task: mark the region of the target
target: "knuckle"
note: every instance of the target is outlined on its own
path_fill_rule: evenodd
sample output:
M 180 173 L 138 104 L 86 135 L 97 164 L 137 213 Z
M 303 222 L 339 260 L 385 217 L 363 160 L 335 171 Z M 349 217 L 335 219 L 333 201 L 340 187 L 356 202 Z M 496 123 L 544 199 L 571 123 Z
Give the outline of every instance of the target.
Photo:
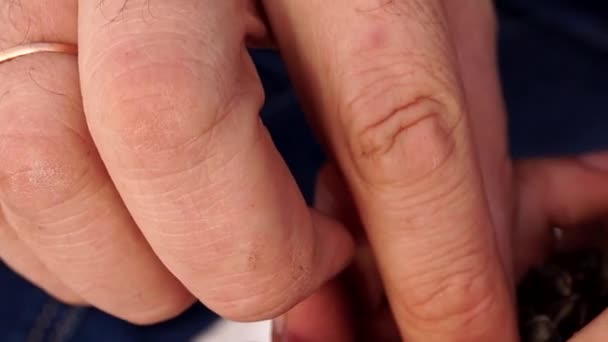
M 168 66 L 164 67 L 150 66 L 143 68 L 130 70 L 110 83 L 108 97 L 110 103 L 101 120 L 105 133 L 127 149 L 142 156 L 155 158 L 171 155 L 198 143 L 208 147 L 210 142 L 223 130 L 227 130 L 226 122 L 233 112 L 238 111 L 241 99 L 231 96 L 212 96 L 201 98 L 200 89 L 205 87 L 185 68 Z M 149 75 L 154 75 L 151 80 Z
M 453 330 L 458 331 L 464 327 L 473 325 L 481 320 L 482 316 L 490 311 L 495 304 L 495 298 L 493 294 L 492 285 L 488 276 L 487 264 L 478 264 L 479 256 L 462 257 L 457 261 L 451 260 L 450 272 L 445 272 L 445 267 L 435 268 L 441 270 L 442 274 L 429 274 L 433 271 L 418 275 L 409 283 L 401 304 L 411 317 L 423 324 L 430 324 L 448 332 Z M 470 266 L 476 262 L 477 266 Z
M 239 257 L 235 264 L 229 267 L 235 271 L 226 274 L 226 266 L 217 271 L 213 286 L 200 290 L 206 294 L 202 300 L 221 316 L 231 320 L 247 322 L 273 318 L 285 312 L 291 307 L 301 300 L 311 287 L 314 287 L 311 267 L 312 263 L 313 253 L 304 253 L 304 255 L 285 257 L 290 252 L 264 253 L 254 250 Z
M 454 151 L 456 141 L 454 133 L 463 116 L 459 106 L 443 91 L 435 84 L 418 86 L 419 91 L 413 91 L 410 85 L 405 85 L 401 77 L 388 77 L 376 76 L 379 80 L 362 88 L 354 94 L 340 112 L 343 126 L 347 128 L 347 144 L 350 156 L 359 176 L 366 182 L 377 183 L 414 182 L 433 173 L 448 160 Z
M 84 87 L 100 89 L 104 96 L 95 97 L 91 105 L 98 109 L 91 128 L 93 132 L 103 129 L 103 134 L 112 138 L 114 143 L 132 152 L 157 159 L 176 152 L 197 143 L 208 147 L 210 141 L 223 134 L 229 135 L 244 123 L 253 123 L 257 116 L 250 115 L 237 126 L 235 120 L 227 120 L 233 113 L 249 111 L 253 114 L 252 107 L 260 107 L 264 98 L 262 90 L 258 83 L 250 82 L 249 75 L 236 75 L 221 72 L 236 66 L 227 64 L 243 62 L 230 56 L 205 61 L 189 57 L 195 52 L 189 51 L 207 43 L 194 42 L 184 33 L 178 33 L 175 40 L 156 40 L 146 37 L 150 42 L 145 46 L 141 46 L 139 37 L 124 36 L 107 51 L 101 51 L 87 59 L 92 71 L 82 79 Z M 223 51 L 217 52 L 228 54 L 234 51 Z
M 178 316 L 191 306 L 194 300 L 188 299 L 173 301 L 164 301 L 159 305 L 155 306 L 154 308 L 138 309 L 128 309 L 125 311 L 114 315 L 133 324 L 142 326 L 155 324 L 170 320 Z
M 262 320 L 270 319 L 279 315 L 288 309 L 276 300 L 277 297 L 271 293 L 261 293 L 258 291 L 245 291 L 244 293 L 216 302 L 211 302 L 211 308 L 222 317 L 229 320 L 240 322 L 252 322 Z
M 193 98 L 178 90 L 192 88 L 192 85 L 185 85 L 192 80 L 185 79 L 179 80 L 176 76 L 181 73 L 166 66 L 163 71 L 156 67 L 152 70 L 148 68 L 130 70 L 112 82 L 108 88 L 112 89 L 108 95 L 110 106 L 102 119 L 109 134 L 117 138 L 128 148 L 136 152 L 151 155 L 174 151 L 197 139 L 200 135 L 196 125 L 187 120 L 187 116 L 197 109 L 193 102 Z M 203 130 L 212 131 L 215 123 L 212 119 Z M 153 80 L 143 80 L 148 73 L 155 75 Z M 205 117 L 207 113 L 202 113 L 199 117 Z
M 29 117 L 27 121 L 14 120 L 3 127 L 0 131 L 0 157 L 3 161 L 0 165 L 0 188 L 12 205 L 28 210 L 43 210 L 51 208 L 62 203 L 76 195 L 86 184 L 86 179 L 94 162 L 92 143 L 78 134 L 75 130 L 57 122 L 50 122 L 41 115 L 29 115 L 25 112 L 24 117 Z
M 235 291 L 229 291 L 222 295 L 223 298 L 209 302 L 211 307 L 220 315 L 225 318 L 230 320 L 244 322 L 252 322 L 262 320 L 271 319 L 285 312 L 299 300 L 304 298 L 294 298 L 291 294 L 297 285 L 292 281 L 289 286 L 273 284 L 269 282 L 262 282 L 258 281 L 250 284 L 255 288 L 238 293 Z

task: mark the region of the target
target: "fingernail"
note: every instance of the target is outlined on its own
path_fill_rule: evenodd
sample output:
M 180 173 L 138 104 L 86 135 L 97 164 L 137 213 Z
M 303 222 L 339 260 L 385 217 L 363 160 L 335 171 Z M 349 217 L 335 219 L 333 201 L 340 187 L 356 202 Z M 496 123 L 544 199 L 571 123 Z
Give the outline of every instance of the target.
M 286 326 L 287 321 L 285 315 L 279 317 L 274 319 L 272 323 L 272 342 L 288 342 L 285 334 Z
M 601 171 L 608 171 L 608 152 L 600 152 L 598 153 L 593 153 L 585 155 L 581 157 L 581 161 L 588 166 Z

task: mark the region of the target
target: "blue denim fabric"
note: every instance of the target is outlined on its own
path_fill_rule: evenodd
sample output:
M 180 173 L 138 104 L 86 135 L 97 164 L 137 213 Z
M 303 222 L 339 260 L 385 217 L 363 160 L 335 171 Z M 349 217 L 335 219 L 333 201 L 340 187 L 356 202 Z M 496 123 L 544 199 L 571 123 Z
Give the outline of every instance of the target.
M 21 278 L 0 263 L 0 341 L 7 342 L 17 342 L 26 341 L 30 342 L 99 341 L 114 341 L 119 342 L 126 341 L 186 341 L 206 328 L 215 319 L 215 315 L 201 305 L 195 305 L 178 318 L 161 324 L 147 327 L 138 327 L 119 320 L 94 309 L 72 307 L 61 304 Z
M 512 154 L 517 157 L 574 154 L 608 147 L 608 117 L 605 113 L 608 100 L 608 5 L 605 1 L 577 0 L 496 0 L 501 27 L 500 38 L 500 68 L 507 105 L 510 113 L 510 134 Z M 113 318 L 94 309 L 76 308 L 60 304 L 12 272 L 0 263 L 0 341 L 14 342 L 27 341 L 186 341 L 209 325 L 216 317 L 199 303 L 175 320 L 148 327 L 138 327 Z M 268 96 L 261 116 L 294 175 L 307 201 L 311 202 L 316 173 L 324 158 L 322 151 L 307 126 L 280 59 L 275 53 L 267 51 L 252 51 Z

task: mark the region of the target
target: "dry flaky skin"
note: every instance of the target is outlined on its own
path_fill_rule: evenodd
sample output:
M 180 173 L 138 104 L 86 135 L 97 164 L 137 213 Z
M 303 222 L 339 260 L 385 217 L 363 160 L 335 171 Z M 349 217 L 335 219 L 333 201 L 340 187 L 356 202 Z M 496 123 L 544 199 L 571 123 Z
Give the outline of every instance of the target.
M 598 249 L 590 248 L 583 250 L 568 253 L 564 252 L 553 255 L 550 260 L 541 267 L 531 270 L 519 285 L 518 292 L 520 327 L 523 342 L 552 342 L 565 341 L 599 315 L 608 305 L 608 254 Z

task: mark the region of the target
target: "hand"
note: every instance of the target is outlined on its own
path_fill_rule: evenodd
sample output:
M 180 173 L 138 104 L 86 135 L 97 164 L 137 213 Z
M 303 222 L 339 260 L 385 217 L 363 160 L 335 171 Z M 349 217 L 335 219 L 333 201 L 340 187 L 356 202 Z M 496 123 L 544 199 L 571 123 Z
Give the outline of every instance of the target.
M 307 208 L 257 115 L 264 98 L 245 44 L 263 44 L 268 38 L 267 27 L 254 1 L 198 1 L 158 2 L 147 0 L 62 1 L 42 2 L 23 0 L 2 5 L 2 49 L 29 41 L 79 42 L 79 59 L 61 55 L 32 55 L 2 64 L 0 115 L 0 194 L 3 212 L 2 258 L 12 267 L 60 298 L 89 304 L 135 323 L 153 323 L 176 315 L 197 299 L 229 319 L 254 320 L 277 316 L 313 292 L 347 265 L 352 253 L 352 239 L 343 226 Z M 515 339 L 512 298 L 495 236 L 496 225 L 490 213 L 476 151 L 459 68 L 446 2 L 409 0 L 305 1 L 264 1 L 265 14 L 302 97 L 345 174 L 372 245 L 401 333 L 410 340 L 486 340 L 498 337 L 506 341 Z M 490 14 L 490 1 L 480 5 Z
M 480 1 L 446 1 L 446 12 L 459 58 L 458 69 L 462 77 L 473 134 L 473 142 L 482 176 L 485 198 L 489 205 L 498 248 L 512 289 L 519 278 L 532 266 L 539 265 L 555 246 L 551 228 L 558 226 L 567 230 L 569 239 L 578 240 L 584 232 L 571 229 L 594 220 L 605 218 L 608 200 L 608 155 L 600 153 L 581 157 L 536 159 L 513 161 L 508 156 L 505 129 L 505 116 L 496 72 L 494 28 L 490 6 L 480 6 Z M 386 341 L 401 340 L 397 326 L 403 318 L 391 312 L 384 298 L 385 294 L 373 253 L 382 256 L 391 244 L 372 246 L 358 229 L 361 225 L 354 213 L 355 204 L 337 168 L 332 164 L 321 171 L 317 185 L 316 208 L 344 222 L 359 237 L 355 261 L 348 271 L 292 310 L 277 323 L 276 328 L 291 341 L 339 341 L 362 340 Z M 592 341 L 591 335 L 604 336 L 600 318 L 578 336 L 580 342 Z M 405 248 L 393 260 L 397 270 L 406 268 L 411 257 Z M 513 334 L 505 336 L 505 328 L 499 328 L 486 340 L 514 340 Z M 452 335 L 445 335 L 437 340 L 457 340 L 470 329 L 464 326 Z M 434 267 L 444 271 L 450 268 L 448 262 Z M 431 326 L 438 323 L 431 318 L 426 324 Z M 399 284 L 385 284 L 389 289 Z M 474 340 L 467 336 L 461 340 Z
M 61 55 L 30 55 L 1 65 L 0 107 L 0 196 L 3 214 L 0 252 L 5 262 L 53 294 L 68 301 L 87 303 L 135 323 L 153 323 L 176 315 L 198 298 L 228 319 L 255 320 L 277 316 L 309 295 L 347 265 L 352 253 L 352 239 L 343 226 L 307 208 L 257 115 L 264 98 L 245 45 L 266 43 L 269 29 L 256 3 L 240 1 L 205 2 L 190 0 L 164 3 L 147 0 L 61 1 L 47 2 L 23 1 L 2 4 L 1 50 L 28 41 L 79 42 L 79 59 Z M 497 330 L 506 342 L 515 338 L 512 298 L 496 240 L 495 205 L 487 203 L 484 158 L 470 136 L 478 132 L 468 114 L 457 55 L 447 13 L 441 1 L 300 1 L 264 2 L 266 16 L 301 94 L 346 176 L 378 260 L 401 333 L 410 340 L 495 340 Z
M 294 182 L 257 115 L 265 97 L 246 46 L 267 44 L 268 32 L 255 1 L 58 0 L 54 1 L 23 0 L 0 2 L 0 51 L 27 42 L 50 41 L 79 44 L 79 58 L 61 54 L 30 54 L 0 65 L 0 104 L 0 256 L 5 263 L 58 298 L 71 303 L 89 304 L 134 323 L 147 324 L 170 319 L 199 299 L 226 318 L 238 320 L 259 320 L 277 316 L 305 297 L 345 266 L 353 249 L 351 238 L 341 225 L 307 208 Z

